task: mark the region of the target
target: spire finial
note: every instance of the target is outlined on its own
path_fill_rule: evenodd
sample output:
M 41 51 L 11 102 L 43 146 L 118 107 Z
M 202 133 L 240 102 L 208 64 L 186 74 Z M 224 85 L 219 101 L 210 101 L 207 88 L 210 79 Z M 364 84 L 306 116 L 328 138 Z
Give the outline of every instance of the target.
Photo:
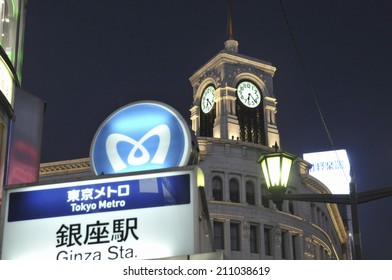
M 225 43 L 225 50 L 230 52 L 237 53 L 238 51 L 238 43 L 233 37 L 233 32 L 232 13 L 232 2 L 231 0 L 227 0 L 228 8 L 228 20 L 227 29 L 229 37 L 228 39 Z
M 231 0 L 227 0 L 228 4 L 228 30 L 229 40 L 233 40 L 233 30 L 232 13 L 232 2 Z

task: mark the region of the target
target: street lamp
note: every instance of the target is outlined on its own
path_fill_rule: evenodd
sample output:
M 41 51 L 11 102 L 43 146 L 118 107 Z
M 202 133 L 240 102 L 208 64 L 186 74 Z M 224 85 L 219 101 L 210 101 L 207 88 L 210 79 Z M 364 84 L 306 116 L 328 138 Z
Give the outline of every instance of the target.
M 279 206 L 283 201 L 282 196 L 286 191 L 288 181 L 291 169 L 292 164 L 297 156 L 279 150 L 277 143 L 276 142 L 274 148 L 275 152 L 265 154 L 260 157 L 258 161 L 260 163 L 261 167 L 266 183 L 268 189 L 272 196 L 272 200 Z
M 369 192 L 359 195 L 357 194 L 355 184 L 353 180 L 350 184 L 350 195 L 319 194 L 285 194 L 290 173 L 291 167 L 296 157 L 294 155 L 284 152 L 278 147 L 277 143 L 274 145 L 275 152 L 267 153 L 261 156 L 257 162 L 261 164 L 261 169 L 265 179 L 267 187 L 271 195 L 270 196 L 266 195 L 265 197 L 272 200 L 279 208 L 284 200 L 289 200 L 326 203 L 345 204 L 350 204 L 351 208 L 352 221 L 354 240 L 354 259 L 362 259 L 361 248 L 361 244 L 359 231 L 358 212 L 357 207 L 358 203 L 364 202 L 383 197 L 391 194 L 391 189 L 381 192 L 378 190 L 369 194 Z
M 204 173 L 200 167 L 198 167 L 197 170 L 197 186 L 201 188 L 204 188 L 205 186 L 205 178 Z
M 278 147 L 277 143 L 274 144 L 275 152 L 267 153 L 261 156 L 257 162 L 260 163 L 262 172 L 264 176 L 270 195 L 265 195 L 266 199 L 271 199 L 278 206 L 282 204 L 283 200 L 300 201 L 327 203 L 350 205 L 351 209 L 353 233 L 353 238 L 354 248 L 353 253 L 354 259 L 362 259 L 360 234 L 359 230 L 358 211 L 357 206 L 359 204 L 390 196 L 392 196 L 392 187 L 383 188 L 365 192 L 357 193 L 353 173 L 351 173 L 350 191 L 350 195 L 338 194 L 285 194 L 292 164 L 296 158 L 294 155 L 284 152 Z

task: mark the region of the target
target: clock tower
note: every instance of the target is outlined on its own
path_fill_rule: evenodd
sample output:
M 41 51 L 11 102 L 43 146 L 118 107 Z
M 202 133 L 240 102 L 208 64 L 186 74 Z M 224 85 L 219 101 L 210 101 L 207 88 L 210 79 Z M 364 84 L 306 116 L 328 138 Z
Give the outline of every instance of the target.
M 208 137 L 237 140 L 263 145 L 271 147 L 276 143 L 280 145 L 278 130 L 276 124 L 276 100 L 273 94 L 273 78 L 276 68 L 271 63 L 247 56 L 238 53 L 238 42 L 230 37 L 224 44 L 225 48 L 199 69 L 190 77 L 190 82 L 193 88 L 193 105 L 191 111 L 192 128 L 198 137 Z

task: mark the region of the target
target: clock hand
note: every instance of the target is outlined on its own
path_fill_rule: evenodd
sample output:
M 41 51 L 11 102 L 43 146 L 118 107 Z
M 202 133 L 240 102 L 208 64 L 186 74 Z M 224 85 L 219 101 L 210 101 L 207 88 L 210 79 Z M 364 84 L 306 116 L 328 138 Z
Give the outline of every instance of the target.
M 251 96 L 253 100 L 253 101 L 257 103 L 257 102 L 253 96 L 251 94 Z

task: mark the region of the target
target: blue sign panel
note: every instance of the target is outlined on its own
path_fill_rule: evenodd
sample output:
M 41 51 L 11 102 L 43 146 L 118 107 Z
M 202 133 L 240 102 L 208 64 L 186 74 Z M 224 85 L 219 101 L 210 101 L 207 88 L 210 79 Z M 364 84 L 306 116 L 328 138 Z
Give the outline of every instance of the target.
M 191 152 L 191 143 L 189 130 L 184 120 L 179 113 L 169 106 L 162 103 L 148 101 L 150 102 L 140 102 L 131 104 L 119 109 L 106 119 L 98 130 L 93 140 L 90 153 L 91 166 L 96 175 L 110 174 L 152 170 L 166 168 L 185 166 L 188 162 Z
M 46 189 L 15 192 L 11 193 L 9 197 L 9 201 L 8 222 L 47 218 L 65 216 L 124 210 L 176 205 L 189 204 L 191 199 L 190 188 L 190 174 L 177 175 L 115 182 L 97 183 L 89 185 L 79 185 L 68 187 Z

